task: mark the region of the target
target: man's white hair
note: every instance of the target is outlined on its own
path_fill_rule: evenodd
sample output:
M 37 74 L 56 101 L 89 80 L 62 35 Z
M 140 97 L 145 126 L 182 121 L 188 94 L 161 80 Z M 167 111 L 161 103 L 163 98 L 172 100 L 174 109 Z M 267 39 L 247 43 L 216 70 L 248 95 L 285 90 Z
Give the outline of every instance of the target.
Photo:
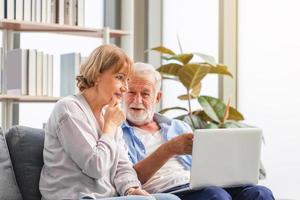
M 160 91 L 161 86 L 161 82 L 162 78 L 160 73 L 157 71 L 155 69 L 152 65 L 147 63 L 137 62 L 138 63 L 134 63 L 134 73 L 138 75 L 143 74 L 149 74 L 153 75 L 153 76 L 155 80 L 155 86 L 156 92 Z

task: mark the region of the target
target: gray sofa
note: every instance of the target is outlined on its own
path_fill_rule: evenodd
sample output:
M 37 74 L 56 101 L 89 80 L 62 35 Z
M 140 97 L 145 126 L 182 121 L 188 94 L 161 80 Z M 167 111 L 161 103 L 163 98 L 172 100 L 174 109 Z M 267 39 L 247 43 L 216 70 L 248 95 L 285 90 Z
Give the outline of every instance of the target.
M 39 191 L 39 182 L 40 174 L 43 164 L 44 131 L 40 129 L 36 129 L 22 126 L 14 126 L 5 133 L 4 134 L 0 128 L 0 200 L 34 200 L 41 199 L 41 195 Z
M 41 195 L 39 189 L 39 182 L 40 174 L 43 164 L 44 131 L 41 129 L 37 129 L 21 126 L 14 126 L 5 133 L 3 133 L 0 127 L 0 200 L 41 200 Z M 265 171 L 261 165 L 260 172 L 261 177 L 265 177 Z

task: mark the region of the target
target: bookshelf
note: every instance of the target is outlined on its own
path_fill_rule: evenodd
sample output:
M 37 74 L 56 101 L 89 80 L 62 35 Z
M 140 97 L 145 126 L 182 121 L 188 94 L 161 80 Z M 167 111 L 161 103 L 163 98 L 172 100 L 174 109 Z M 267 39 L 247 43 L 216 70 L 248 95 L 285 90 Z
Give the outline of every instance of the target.
M 121 30 L 109 29 L 108 27 L 102 28 L 92 28 L 76 26 L 67 25 L 51 24 L 32 22 L 27 22 L 12 20 L 2 19 L 4 20 L 0 20 L 0 29 L 5 30 L 17 32 L 44 32 L 61 34 L 72 35 L 84 36 L 91 37 L 102 38 L 105 40 L 111 38 L 118 38 L 118 37 L 130 35 L 130 32 Z M 106 35 L 107 31 L 109 35 Z
M 77 26 L 68 25 L 52 24 L 43 23 L 12 20 L 4 19 L 0 19 L 0 29 L 3 33 L 3 57 L 1 65 L 2 67 L 2 72 L 6 73 L 5 72 L 4 60 L 6 59 L 7 53 L 8 51 L 13 49 L 13 34 L 16 32 L 39 32 L 60 34 L 102 38 L 104 43 L 109 43 L 111 38 L 120 38 L 124 36 L 130 36 L 131 32 L 128 31 L 111 29 L 109 27 L 97 28 L 93 28 Z M 4 74 L 1 80 L 2 94 L 0 94 L 0 101 L 2 104 L 2 129 L 5 130 L 12 126 L 13 116 L 13 104 L 22 102 L 45 103 L 54 102 L 58 101 L 62 97 L 36 96 L 18 96 L 6 95 L 5 74 Z
M 54 102 L 58 101 L 61 97 L 57 97 L 41 96 L 20 96 L 4 95 L 0 95 L 0 101 L 4 101 L 21 102 L 46 102 L 44 103 Z

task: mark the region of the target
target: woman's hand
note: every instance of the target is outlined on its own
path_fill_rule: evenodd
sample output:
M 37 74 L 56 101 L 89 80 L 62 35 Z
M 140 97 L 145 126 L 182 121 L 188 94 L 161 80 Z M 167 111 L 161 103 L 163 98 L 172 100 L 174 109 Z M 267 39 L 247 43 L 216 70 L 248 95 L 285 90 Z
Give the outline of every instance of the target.
M 140 188 L 129 188 L 126 193 L 126 195 L 137 195 L 150 196 L 150 194 L 146 191 Z
M 115 133 L 118 127 L 124 122 L 126 118 L 125 114 L 122 109 L 121 109 L 117 99 L 113 97 L 106 110 L 104 117 L 104 127 L 103 129 L 104 133 Z

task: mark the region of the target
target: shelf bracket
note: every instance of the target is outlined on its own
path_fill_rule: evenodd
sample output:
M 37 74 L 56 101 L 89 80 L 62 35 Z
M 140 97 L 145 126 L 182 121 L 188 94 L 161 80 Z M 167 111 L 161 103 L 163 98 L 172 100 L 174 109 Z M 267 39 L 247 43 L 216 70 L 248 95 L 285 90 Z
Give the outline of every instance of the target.
M 2 87 L 1 90 L 3 94 L 6 94 L 7 90 L 6 79 L 7 78 L 6 73 L 7 69 L 4 66 L 5 61 L 6 63 L 7 56 L 7 52 L 13 49 L 13 33 L 15 33 L 11 30 L 3 29 L 2 37 L 3 45 L 3 57 L 1 65 L 2 72 L 1 87 Z M 5 131 L 7 129 L 12 126 L 12 115 L 13 107 L 12 109 L 13 101 L 11 100 L 5 100 L 3 101 L 2 102 L 2 122 L 1 122 L 3 130 Z
M 110 31 L 109 27 L 104 27 L 103 30 L 103 43 L 105 44 L 109 44 L 110 42 Z
M 2 129 L 5 131 L 12 126 L 12 122 L 13 118 L 12 120 L 13 106 L 13 101 L 11 100 L 6 100 L 2 102 Z

